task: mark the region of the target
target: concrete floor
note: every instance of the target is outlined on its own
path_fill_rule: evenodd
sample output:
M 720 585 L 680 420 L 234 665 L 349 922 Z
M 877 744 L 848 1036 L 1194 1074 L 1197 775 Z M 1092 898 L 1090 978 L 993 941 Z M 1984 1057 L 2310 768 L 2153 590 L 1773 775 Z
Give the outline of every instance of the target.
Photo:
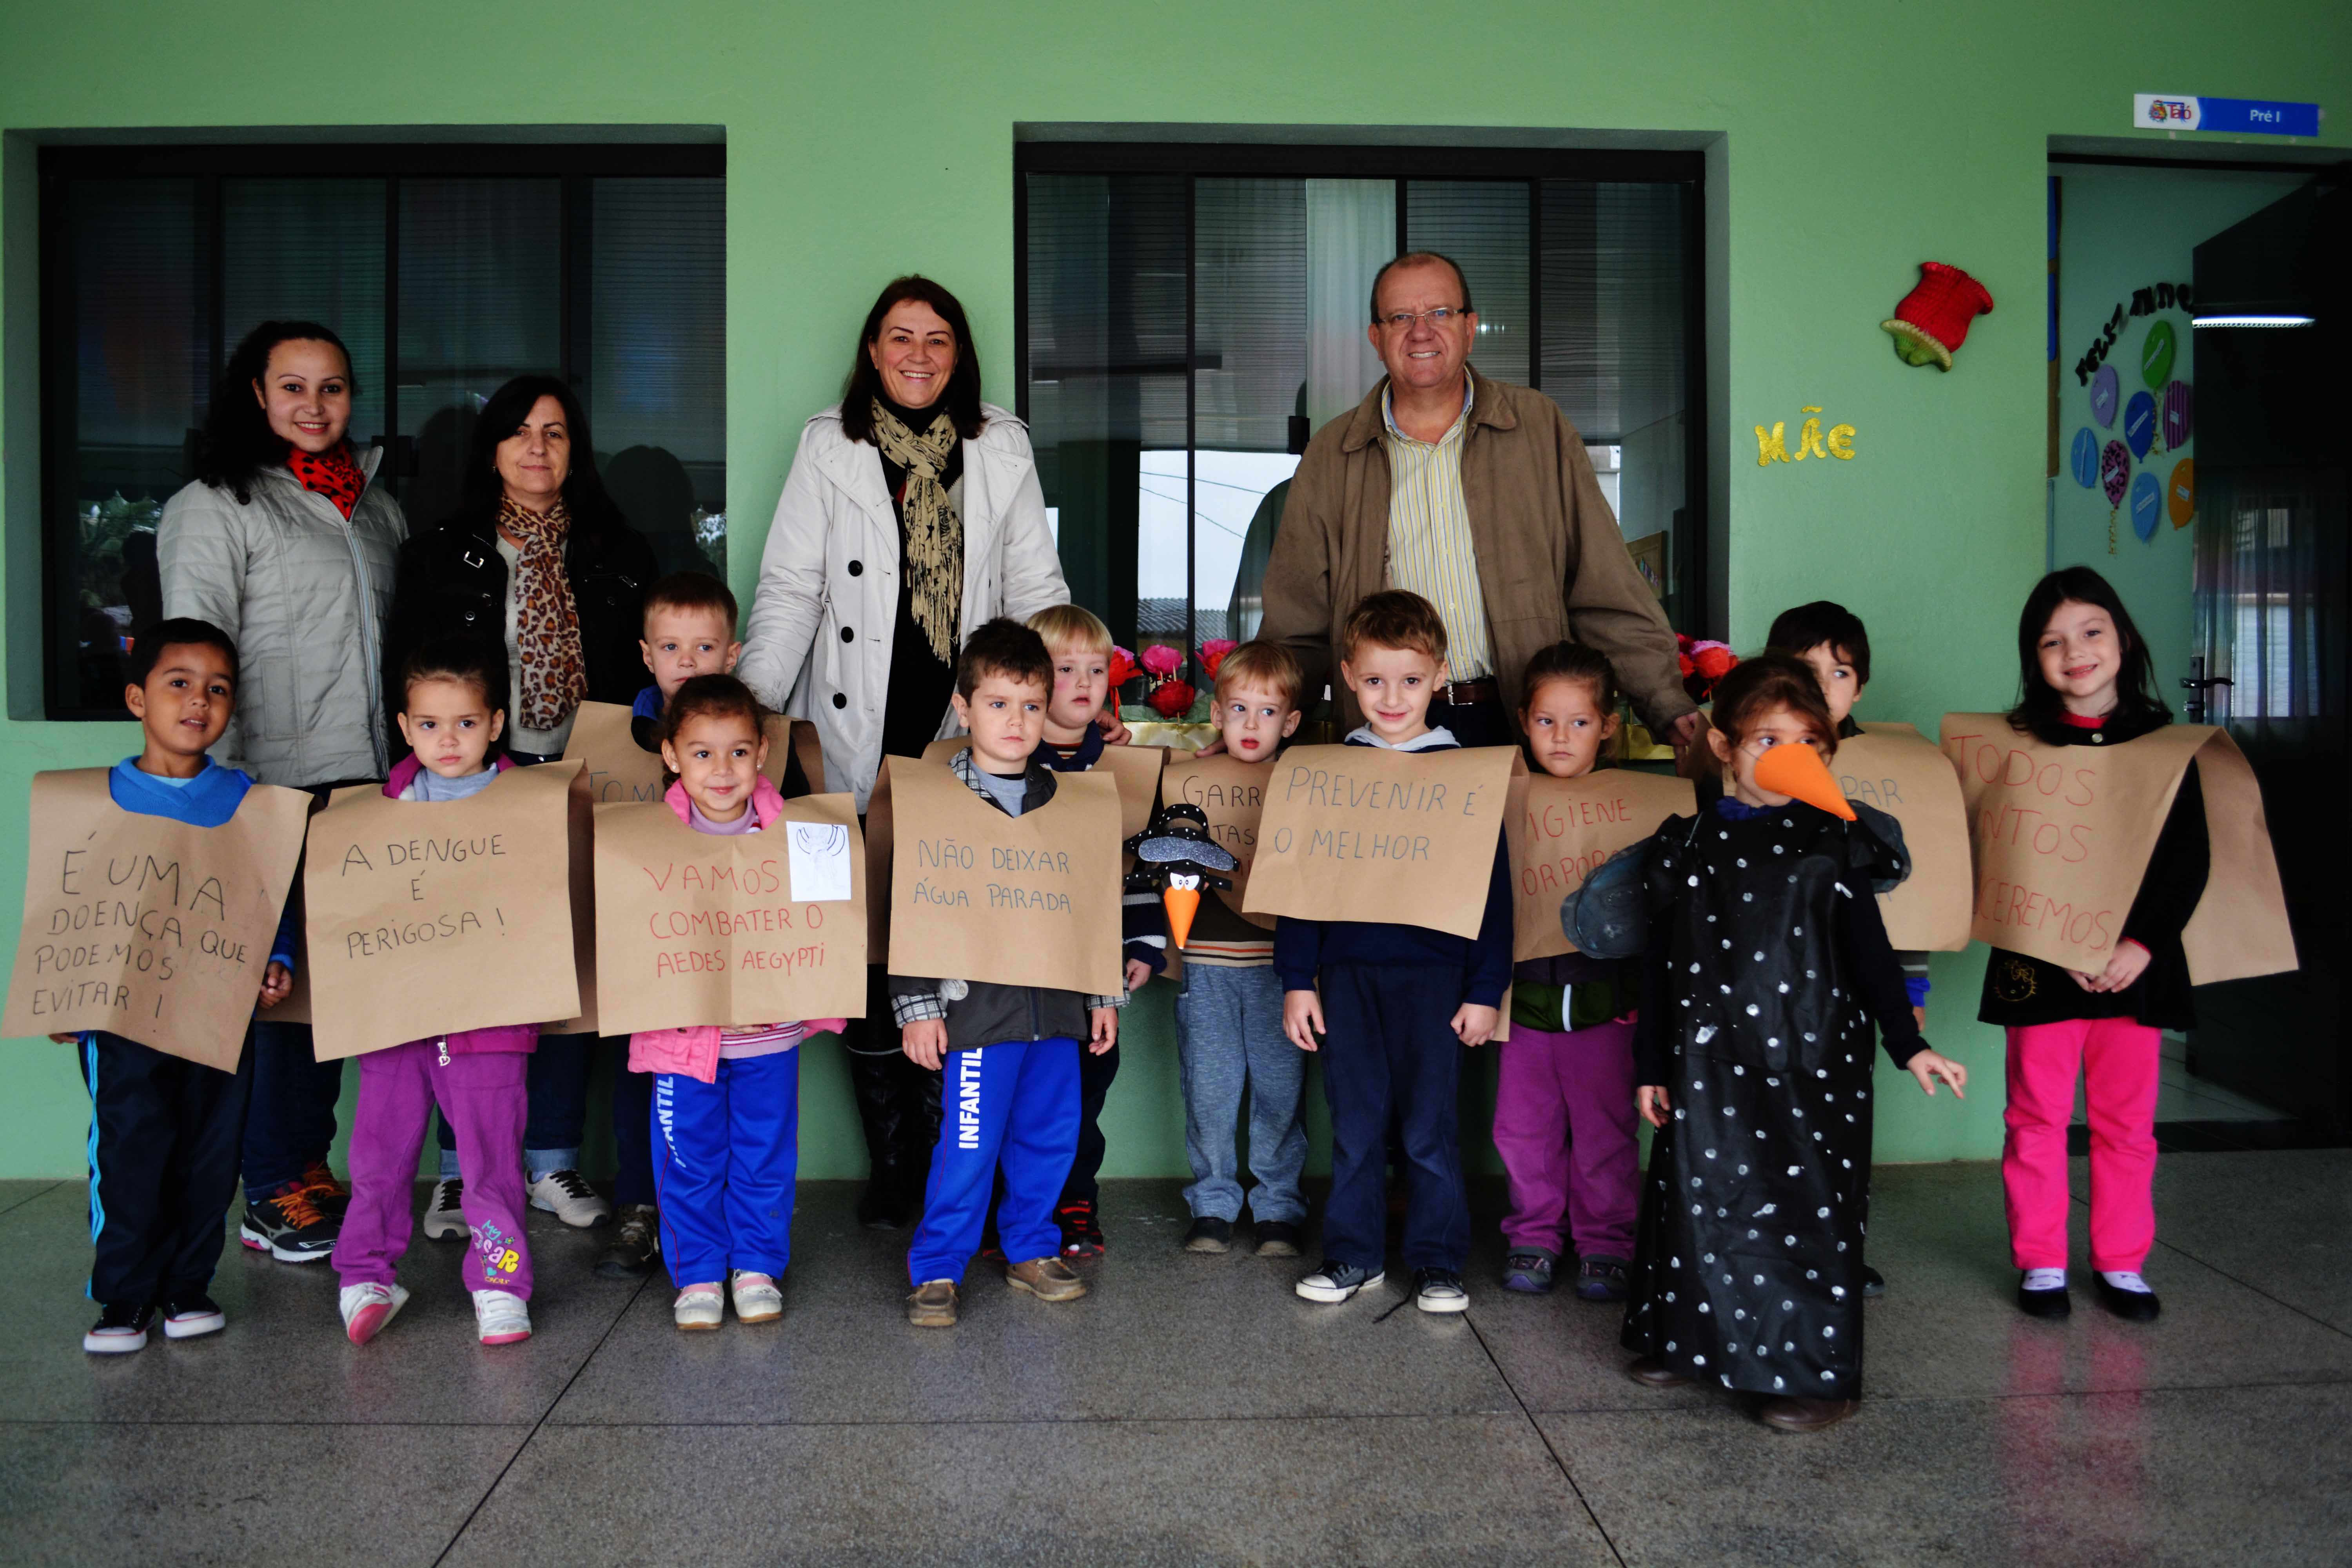
M 0 1559 L 7 1563 L 2293 1563 L 2352 1562 L 2352 1151 L 2168 1155 L 2158 1172 L 2160 1323 L 2138 1328 L 2105 1317 L 2083 1294 L 2070 1323 L 2030 1321 L 2011 1309 L 1999 1183 L 1991 1165 L 1898 1166 L 1879 1173 L 1872 1257 L 1893 1289 L 1871 1309 L 1864 1410 L 1826 1435 L 1775 1436 L 1727 1398 L 1692 1389 L 1659 1395 L 1624 1379 L 1613 1310 L 1503 1293 L 1488 1215 L 1466 1319 L 1426 1319 L 1388 1289 L 1333 1310 L 1297 1300 L 1288 1263 L 1182 1255 L 1175 1183 L 1112 1183 L 1095 1293 L 1066 1307 L 1018 1297 L 976 1268 L 959 1330 L 913 1331 L 899 1317 L 900 1242 L 855 1228 L 849 1186 L 804 1187 L 782 1324 L 686 1336 L 669 1326 L 667 1289 L 596 1279 L 594 1237 L 538 1225 L 537 1338 L 493 1352 L 474 1344 L 451 1246 L 418 1241 L 405 1275 L 416 1299 L 378 1342 L 354 1350 L 340 1335 L 329 1268 L 279 1266 L 230 1245 L 215 1291 L 232 1319 L 224 1335 L 102 1361 L 80 1352 L 87 1226 L 79 1183 L 0 1184 Z

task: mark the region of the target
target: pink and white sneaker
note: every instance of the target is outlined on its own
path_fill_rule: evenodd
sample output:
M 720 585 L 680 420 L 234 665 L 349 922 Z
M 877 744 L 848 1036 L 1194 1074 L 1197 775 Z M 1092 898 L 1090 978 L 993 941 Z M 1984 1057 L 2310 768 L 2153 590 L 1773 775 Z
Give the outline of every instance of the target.
M 527 1340 L 532 1332 L 527 1304 L 522 1297 L 506 1290 L 487 1289 L 472 1291 L 480 1342 L 485 1345 L 503 1345 Z
M 374 1283 L 343 1286 L 339 1292 L 339 1306 L 349 1341 L 356 1345 L 368 1343 L 406 1303 L 410 1294 L 403 1286 Z

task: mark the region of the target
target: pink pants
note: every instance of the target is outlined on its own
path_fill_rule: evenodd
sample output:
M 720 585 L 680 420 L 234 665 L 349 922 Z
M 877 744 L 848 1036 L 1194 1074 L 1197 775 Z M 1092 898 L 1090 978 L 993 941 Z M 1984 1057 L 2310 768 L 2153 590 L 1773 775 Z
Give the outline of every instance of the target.
M 2138 1271 L 2151 1248 L 2156 1233 L 2151 1188 L 2158 1151 L 2153 1131 L 2159 1080 L 2160 1031 L 2127 1019 L 2103 1018 L 2008 1027 L 2006 1133 L 2001 1168 L 2015 1267 L 2063 1268 L 2069 1260 L 2069 1177 L 2067 1144 L 2078 1067 L 2085 1079 L 2090 1140 L 2092 1266 L 2099 1271 Z
M 1513 1024 L 1510 1040 L 1501 1043 L 1493 1136 L 1508 1177 L 1511 1208 L 1502 1226 L 1508 1245 L 1562 1253 L 1564 1235 L 1572 1230 L 1576 1254 L 1630 1259 L 1633 1257 L 1639 1176 L 1632 1024 L 1613 1021 L 1567 1034 Z
M 467 1289 L 499 1289 L 529 1299 L 533 1277 L 524 1226 L 526 1205 L 521 1156 L 527 1106 L 528 1052 L 452 1053 L 445 1065 L 438 1039 L 409 1042 L 360 1058 L 361 1081 L 349 1149 L 352 1197 L 332 1259 L 342 1284 L 392 1283 L 413 1235 L 415 1184 L 421 1148 L 436 1102 L 455 1131 L 464 1178 L 461 1206 L 470 1232 L 470 1245 L 460 1269 Z

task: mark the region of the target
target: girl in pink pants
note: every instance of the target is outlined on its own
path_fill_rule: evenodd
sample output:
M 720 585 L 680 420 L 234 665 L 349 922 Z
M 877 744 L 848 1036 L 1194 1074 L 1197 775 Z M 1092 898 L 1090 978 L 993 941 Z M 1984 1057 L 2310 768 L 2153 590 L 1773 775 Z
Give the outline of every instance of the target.
M 412 1041 L 363 1056 L 349 1154 L 352 1194 L 332 1258 L 341 1280 L 339 1309 L 350 1342 L 366 1344 L 408 1300 L 395 1271 L 412 1237 L 417 1158 L 436 1104 L 455 1133 L 466 1180 L 461 1201 L 471 1245 L 461 1267 L 482 1344 L 502 1345 L 529 1338 L 531 1268 L 525 1232 L 521 1152 L 527 1111 L 526 1072 L 541 1026 L 522 1024 L 464 1030 Z M 393 768 L 383 793 L 400 801 L 454 802 L 479 794 L 514 763 L 488 753 L 503 729 L 508 678 L 503 648 L 483 640 L 456 637 L 425 644 L 409 656 L 401 673 L 403 698 L 398 722 L 414 752 Z
M 1995 948 L 1988 964 L 1980 1018 L 2006 1027 L 2008 1097 L 2002 1172 L 2021 1310 L 2045 1319 L 2067 1316 L 2070 1199 L 2067 1141 L 2079 1071 L 2087 1102 L 2090 1144 L 2091 1258 L 2102 1305 L 2130 1321 L 2156 1319 L 2160 1302 L 2141 1274 L 2155 1236 L 2152 1194 L 2161 1030 L 2194 1025 L 2182 932 L 2204 891 L 2210 851 L 2199 773 L 2189 763 L 2104 967 L 2076 971 L 2022 953 Z M 2149 656 L 2128 614 L 2105 580 L 2086 567 L 2073 567 L 2047 575 L 2029 597 L 2019 628 L 2022 701 L 2008 715 L 2011 727 L 2051 746 L 2099 747 L 2101 768 L 2117 773 L 2137 764 L 2129 743 L 2171 721 L 2155 693 Z
M 1514 969 L 1511 1037 L 1501 1044 L 1493 1137 L 1510 1182 L 1511 1210 L 1505 1220 L 1507 1289 L 1549 1293 L 1567 1241 L 1574 1241 L 1578 1297 L 1595 1301 L 1622 1300 L 1635 1240 L 1639 1171 L 1633 1046 L 1636 970 L 1572 953 L 1522 962 Z M 1591 648 L 1565 641 L 1538 652 L 1524 674 L 1519 720 L 1533 763 L 1554 778 L 1581 777 L 1617 750 L 1619 693 L 1607 658 Z

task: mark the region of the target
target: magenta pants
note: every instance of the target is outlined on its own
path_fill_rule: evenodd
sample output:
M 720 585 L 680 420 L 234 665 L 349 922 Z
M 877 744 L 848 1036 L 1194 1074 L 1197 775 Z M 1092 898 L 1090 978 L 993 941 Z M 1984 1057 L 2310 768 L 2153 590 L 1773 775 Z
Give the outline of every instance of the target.
M 1546 1031 L 1514 1022 L 1510 1039 L 1501 1043 L 1493 1138 L 1507 1173 L 1511 1206 L 1502 1226 L 1508 1245 L 1562 1253 L 1564 1238 L 1572 1234 L 1576 1254 L 1630 1259 L 1633 1257 L 1638 1175 L 1633 1024 L 1613 1021 L 1570 1033 Z
M 2067 1146 L 2078 1068 L 2084 1079 L 2089 1129 L 2091 1260 L 2099 1271 L 2140 1271 L 2156 1234 L 2151 1184 L 2158 1152 L 2153 1128 L 2159 1080 L 2160 1031 L 2127 1019 L 2102 1018 L 2008 1027 L 2006 1130 L 2001 1169 L 2015 1267 L 2065 1268 L 2069 1254 L 2069 1172 Z
M 498 1289 L 529 1299 L 533 1277 L 524 1226 L 526 1203 L 520 1154 L 527 1112 L 527 1052 L 452 1053 L 444 1062 L 439 1039 L 408 1042 L 360 1058 L 361 1082 L 349 1149 L 352 1197 L 332 1259 L 342 1284 L 392 1283 L 413 1235 L 417 1162 L 436 1103 L 455 1131 L 464 1180 L 462 1207 L 471 1242 L 460 1269 L 467 1289 Z

